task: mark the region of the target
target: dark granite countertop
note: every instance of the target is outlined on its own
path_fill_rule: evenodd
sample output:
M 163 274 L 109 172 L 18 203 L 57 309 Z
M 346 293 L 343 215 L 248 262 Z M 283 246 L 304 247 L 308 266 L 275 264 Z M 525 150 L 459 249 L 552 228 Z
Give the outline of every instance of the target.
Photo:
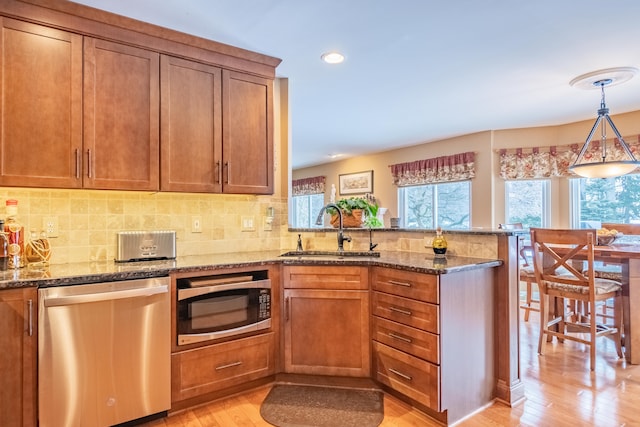
M 431 274 L 444 274 L 473 269 L 496 267 L 503 263 L 499 260 L 450 256 L 443 259 L 434 258 L 433 254 L 398 252 L 381 252 L 379 257 L 363 256 L 352 257 L 322 256 L 282 256 L 280 251 L 254 252 L 179 257 L 175 260 L 147 261 L 127 263 L 117 263 L 113 261 L 51 265 L 46 268 L 26 268 L 0 272 L 0 290 L 14 288 L 60 286 L 165 276 L 175 272 L 195 272 L 212 269 L 217 269 L 278 264 L 289 265 L 360 265 L 389 267 Z

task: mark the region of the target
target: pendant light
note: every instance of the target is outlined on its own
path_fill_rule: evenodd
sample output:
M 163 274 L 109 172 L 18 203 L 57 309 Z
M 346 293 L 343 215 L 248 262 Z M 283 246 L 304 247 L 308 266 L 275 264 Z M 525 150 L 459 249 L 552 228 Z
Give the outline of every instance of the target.
M 594 87 L 600 87 L 601 93 L 601 102 L 600 107 L 597 112 L 598 116 L 584 144 L 575 161 L 568 169 L 582 177 L 591 178 L 606 178 L 615 177 L 627 174 L 636 169 L 640 164 L 631 151 L 629 147 L 622 137 L 609 115 L 609 110 L 606 106 L 605 99 L 604 87 L 610 85 L 614 82 L 614 78 L 599 78 L 591 83 Z M 611 160 L 607 158 L 606 129 L 607 122 L 615 135 L 628 159 L 626 160 Z M 584 156 L 598 127 L 600 125 L 601 133 L 601 146 L 602 152 L 600 161 L 583 163 L 582 162 Z M 584 79 L 578 78 L 571 82 L 572 85 L 579 82 L 584 83 Z M 588 76 L 598 76 L 598 73 L 592 73 Z M 626 79 L 628 80 L 634 73 Z

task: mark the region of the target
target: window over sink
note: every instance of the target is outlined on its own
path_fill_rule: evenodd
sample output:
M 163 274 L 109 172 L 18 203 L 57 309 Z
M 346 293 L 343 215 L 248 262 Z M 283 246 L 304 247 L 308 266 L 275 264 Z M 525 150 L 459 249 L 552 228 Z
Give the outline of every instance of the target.
M 402 223 L 401 228 L 422 229 L 433 229 L 439 226 L 448 229 L 466 229 L 470 228 L 471 210 L 470 202 L 471 188 L 471 180 L 462 181 L 402 187 L 398 188 L 398 210 Z

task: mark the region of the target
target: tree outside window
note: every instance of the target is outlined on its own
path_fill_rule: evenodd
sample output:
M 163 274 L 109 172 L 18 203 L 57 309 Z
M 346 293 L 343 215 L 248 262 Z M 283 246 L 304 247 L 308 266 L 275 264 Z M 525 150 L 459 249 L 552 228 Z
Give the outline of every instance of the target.
M 324 227 L 324 217 L 321 225 L 316 225 L 316 220 L 317 216 L 324 204 L 324 193 L 316 194 L 294 196 L 292 198 L 293 207 L 292 212 L 292 227 L 297 228 L 309 228 Z
M 399 211 L 403 228 L 434 229 L 439 226 L 446 229 L 468 229 L 470 225 L 470 181 L 462 181 L 458 182 L 444 183 L 402 187 L 398 189 Z
M 522 223 L 524 228 L 539 227 L 547 227 L 549 206 L 548 202 L 549 186 L 549 180 L 515 180 L 505 182 L 506 210 L 505 223 Z
M 583 228 L 589 225 L 603 222 L 612 223 L 640 223 L 640 175 L 635 174 L 605 179 L 597 178 L 584 178 L 572 180 L 572 189 L 574 197 L 574 213 L 573 218 L 574 226 Z

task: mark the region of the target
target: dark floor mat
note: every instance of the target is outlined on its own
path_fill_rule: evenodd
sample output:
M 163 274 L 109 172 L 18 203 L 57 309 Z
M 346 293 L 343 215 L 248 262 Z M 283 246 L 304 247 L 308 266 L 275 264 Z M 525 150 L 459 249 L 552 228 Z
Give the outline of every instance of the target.
M 375 390 L 359 390 L 340 388 L 294 385 L 275 385 L 262 403 L 260 413 L 264 420 L 278 427 L 377 427 L 384 419 L 383 392 Z

